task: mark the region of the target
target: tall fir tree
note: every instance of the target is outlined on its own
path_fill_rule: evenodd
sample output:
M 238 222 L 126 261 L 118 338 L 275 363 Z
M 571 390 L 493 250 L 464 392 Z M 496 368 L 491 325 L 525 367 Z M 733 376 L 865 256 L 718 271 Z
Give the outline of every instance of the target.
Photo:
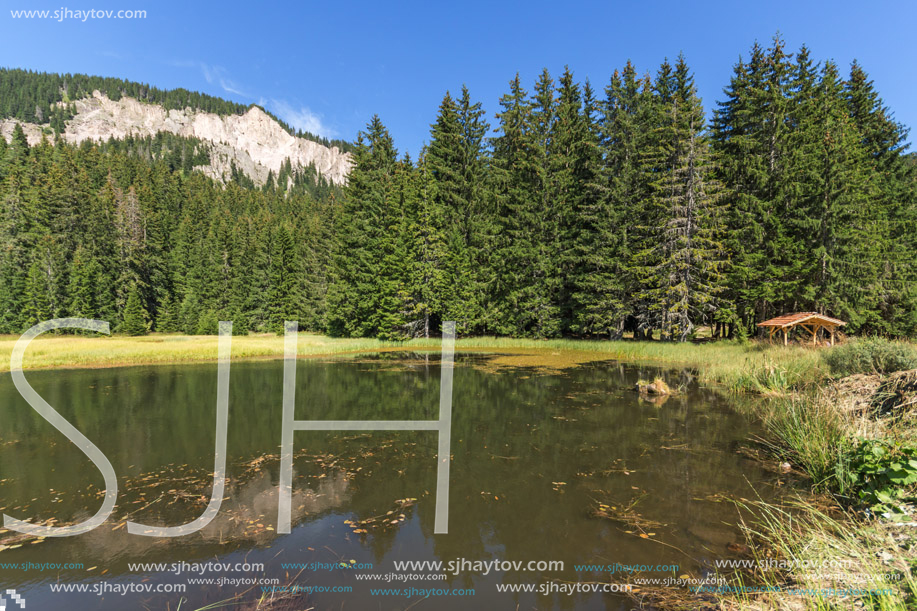
M 338 238 L 334 260 L 334 275 L 328 294 L 329 308 L 328 327 L 332 334 L 350 336 L 375 336 L 393 339 L 405 335 L 406 293 L 403 268 L 399 266 L 399 243 L 403 234 L 396 229 L 401 221 L 400 200 L 396 185 L 396 176 L 399 162 L 392 138 L 378 116 L 374 116 L 367 127 L 358 137 L 354 153 L 354 163 L 341 206 L 337 209 L 335 221 Z
M 298 313 L 301 303 L 299 262 L 292 236 L 286 225 L 281 224 L 274 235 L 272 242 L 270 269 L 270 290 L 268 299 L 270 304 L 269 323 L 271 330 L 279 334 L 283 333 L 285 320 L 298 320 Z
M 485 225 L 486 183 L 482 178 L 486 175 L 488 160 L 485 148 L 485 137 L 489 129 L 480 103 L 472 102 L 468 88 L 463 86 L 461 97 L 455 101 L 448 92 L 441 103 L 437 118 L 431 129 L 431 142 L 424 156 L 424 168 L 432 182 L 427 184 L 426 195 L 432 197 L 429 221 L 435 223 L 433 230 L 444 239 L 445 250 L 441 259 L 442 271 L 449 279 L 439 300 L 442 305 L 441 319 L 456 320 L 460 332 L 470 331 L 481 326 L 484 318 L 485 281 L 480 275 L 484 258 L 482 237 L 488 233 Z
M 714 323 L 727 262 L 725 250 L 721 240 L 722 231 L 718 187 L 712 176 L 713 166 L 705 134 L 704 112 L 685 59 L 681 55 L 673 68 L 664 63 L 657 80 L 657 125 L 653 135 L 656 140 L 656 157 L 652 158 L 653 177 L 649 201 L 651 208 L 650 240 L 641 249 L 643 268 L 643 295 L 648 305 L 644 324 L 650 328 L 658 328 L 663 339 L 686 341 L 699 325 Z
M 143 306 L 139 289 L 135 286 L 132 286 L 127 293 L 126 303 L 121 318 L 120 332 L 132 336 L 146 335 L 149 330 L 148 316 L 146 311 Z

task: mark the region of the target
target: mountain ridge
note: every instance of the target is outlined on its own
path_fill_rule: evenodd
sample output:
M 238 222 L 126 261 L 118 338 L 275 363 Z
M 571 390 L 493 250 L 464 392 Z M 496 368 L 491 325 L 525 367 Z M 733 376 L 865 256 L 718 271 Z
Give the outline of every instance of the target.
M 125 96 L 115 101 L 96 90 L 90 98 L 82 98 L 70 103 L 75 109 L 74 116 L 66 122 L 66 127 L 60 136 L 68 143 L 78 145 L 87 140 L 97 142 L 112 139 L 120 140 L 130 136 L 153 136 L 158 132 L 166 132 L 185 137 L 197 138 L 211 146 L 210 165 L 195 168 L 224 183 L 230 179 L 233 165 L 259 185 L 263 185 L 271 172 L 276 175 L 285 161 L 289 160 L 294 167 L 303 168 L 313 164 L 319 174 L 334 184 L 344 184 L 352 164 L 350 154 L 289 133 L 260 107 L 252 106 L 242 115 L 222 115 L 190 109 L 166 109 L 160 105 L 144 102 Z M 16 124 L 21 125 L 31 146 L 48 136 L 46 127 L 13 119 L 1 119 L 0 132 L 9 142 Z
M 227 182 L 238 172 L 245 174 L 257 186 L 263 186 L 272 175 L 276 178 L 286 162 L 294 171 L 303 171 L 312 166 L 317 174 L 332 184 L 343 185 L 352 165 L 347 142 L 330 140 L 295 130 L 258 105 L 245 105 L 182 89 L 162 90 L 138 83 L 112 78 L 42 73 L 2 68 L 0 73 L 0 134 L 9 142 L 17 124 L 21 126 L 31 146 L 35 146 L 44 136 L 52 140 L 58 133 L 65 142 L 78 145 L 86 141 L 100 142 L 136 137 L 149 137 L 161 132 L 198 140 L 208 147 L 208 163 L 193 168 L 221 182 Z M 29 94 L 13 95 L 17 91 Z

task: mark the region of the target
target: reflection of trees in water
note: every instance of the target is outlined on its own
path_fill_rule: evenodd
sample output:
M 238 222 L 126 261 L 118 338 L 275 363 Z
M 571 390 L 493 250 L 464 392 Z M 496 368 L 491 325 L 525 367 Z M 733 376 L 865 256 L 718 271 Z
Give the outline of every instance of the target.
M 272 527 L 276 521 L 278 502 L 278 486 L 267 472 L 260 472 L 250 481 L 239 487 L 230 487 L 228 498 L 223 504 L 223 510 L 209 525 L 199 532 L 204 539 L 215 540 L 251 541 L 256 544 L 266 544 L 276 538 L 276 533 L 265 528 Z M 344 472 L 336 471 L 321 479 L 313 488 L 298 481 L 292 493 L 291 517 L 294 524 L 332 509 L 345 507 L 350 499 L 349 480 Z
M 623 532 L 624 527 L 588 517 L 597 500 L 626 503 L 646 493 L 638 508 L 646 518 L 666 524 L 657 537 L 698 557 L 718 553 L 736 517 L 730 505 L 703 499 L 720 493 L 751 498 L 745 477 L 759 483 L 764 474 L 734 454 L 735 445 L 749 436 L 749 423 L 710 391 L 698 389 L 690 373 L 611 363 L 591 363 L 545 375 L 531 369 L 502 367 L 497 375 L 475 367 L 487 356 L 458 355 L 455 378 L 449 535 L 433 537 L 436 435 L 428 432 L 296 432 L 292 519 L 301 523 L 337 507 L 359 520 L 386 513 L 397 499 L 416 498 L 415 518 L 402 524 L 418 524 L 422 538 L 410 538 L 403 525 L 347 538 L 367 545 L 377 563 L 389 558 L 416 559 L 425 552 L 443 559 L 564 560 L 571 572 L 573 563 L 687 563 L 679 553 Z M 180 524 L 199 516 L 209 498 L 213 478 L 205 473 L 212 460 L 216 366 L 61 372 L 35 380 L 36 389 L 63 412 L 110 456 L 119 472 L 147 473 L 188 494 L 187 505 L 155 506 L 131 518 L 144 523 Z M 438 414 L 439 358 L 411 358 L 403 364 L 389 354 L 381 364 L 371 360 L 298 363 L 297 419 L 433 419 Z M 72 544 L 91 546 L 93 553 L 154 556 L 183 545 L 183 555 L 208 556 L 247 546 L 284 545 L 274 532 L 277 508 L 277 464 L 272 460 L 259 472 L 230 480 L 219 515 L 204 531 L 176 541 L 129 536 L 112 522 Z M 231 466 L 277 451 L 281 430 L 281 365 L 277 362 L 233 363 L 231 376 L 229 452 Z M 44 489 L 89 481 L 98 476 L 74 448 L 36 443 L 32 463 L 16 465 L 17 496 L 28 500 Z M 0 398 L 5 437 L 48 439 L 47 425 L 29 409 Z M 682 392 L 660 405 L 644 402 L 631 389 L 638 378 L 657 375 Z M 183 482 L 160 470 L 169 463 L 199 465 L 194 481 Z M 538 574 L 501 575 L 500 579 L 537 580 Z M 47 508 L 56 516 L 75 506 L 62 503 Z M 135 497 L 125 495 L 118 507 L 133 510 Z M 473 585 L 470 575 L 454 579 L 464 587 Z M 0 381 L 0 397 L 16 393 Z M 626 466 L 630 476 L 611 469 Z M 304 455 L 326 457 L 322 463 Z
M 174 547 L 182 547 L 182 559 L 188 561 L 189 555 L 202 557 L 213 553 L 213 544 L 235 549 L 241 547 L 270 545 L 279 537 L 274 530 L 276 521 L 278 487 L 268 471 L 261 471 L 243 483 L 229 483 L 219 512 L 212 522 L 199 531 L 184 537 L 168 539 L 126 535 L 126 529 L 118 528 L 124 517 L 111 521 L 78 539 L 86 551 L 97 557 L 109 557 L 113 555 L 143 555 L 148 553 L 151 546 L 165 550 Z M 292 518 L 294 525 L 333 509 L 346 507 L 350 500 L 350 481 L 345 472 L 336 471 L 310 485 L 298 480 L 292 495 Z M 172 526 L 195 519 L 206 505 L 206 501 L 194 503 L 195 509 L 171 513 L 169 521 L 157 512 L 130 518 L 152 526 Z M 201 545 L 200 554 L 195 553 L 194 547 Z
M 591 364 L 572 369 L 559 376 L 541 376 L 522 370 L 504 376 L 477 376 L 463 369 L 456 373 L 455 420 L 453 427 L 452 500 L 449 535 L 432 539 L 438 558 L 495 557 L 512 560 L 565 559 L 569 571 L 574 563 L 638 562 L 692 564 L 691 560 L 673 549 L 625 533 L 628 527 L 588 518 L 596 499 L 612 498 L 623 504 L 645 494 L 637 509 L 650 519 L 669 525 L 657 533 L 660 541 L 683 548 L 693 559 L 719 554 L 736 531 L 723 523 L 737 520 L 733 506 L 704 499 L 714 494 L 745 496 L 753 494 L 744 477 L 757 483 L 765 474 L 736 456 L 733 447 L 748 436 L 749 424 L 743 417 L 728 410 L 722 398 L 697 388 L 689 372 L 651 372 L 684 391 L 661 406 L 642 401 L 630 389 L 642 373 L 633 367 L 610 364 Z M 426 535 L 432 536 L 432 512 L 422 509 L 420 519 Z M 535 574 L 515 574 L 503 578 L 531 581 Z M 631 474 L 609 469 L 622 460 Z

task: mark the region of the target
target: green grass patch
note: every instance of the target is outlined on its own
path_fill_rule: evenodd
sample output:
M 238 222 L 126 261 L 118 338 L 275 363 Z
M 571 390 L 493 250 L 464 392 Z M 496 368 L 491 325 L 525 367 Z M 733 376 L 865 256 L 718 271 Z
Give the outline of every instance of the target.
M 854 445 L 848 433 L 848 427 L 843 415 L 839 413 L 824 395 L 815 390 L 805 394 L 787 396 L 756 404 L 770 438 L 765 443 L 775 456 L 801 468 L 812 478 L 816 489 L 842 494 L 847 492 L 852 478 L 849 471 L 850 455 Z
M 502 353 L 536 350 L 545 354 L 576 352 L 588 358 L 571 359 L 572 364 L 593 358 L 678 366 L 695 369 L 701 382 L 708 385 L 718 385 L 737 392 L 787 392 L 791 387 L 816 382 L 826 377 L 827 369 L 815 349 L 798 346 L 787 347 L 749 342 L 713 342 L 704 344 L 560 339 L 540 340 L 488 337 L 474 337 L 457 339 L 456 349 Z M 60 335 L 48 334 L 35 339 L 27 351 L 24 362 L 25 369 L 120 366 L 174 362 L 198 362 L 215 361 L 217 356 L 217 337 L 154 334 L 144 337 Z M 437 338 L 392 342 L 361 338 L 334 338 L 316 334 L 300 333 L 298 347 L 299 356 L 315 356 L 393 350 L 440 350 L 441 341 Z M 283 354 L 283 337 L 271 334 L 257 334 L 232 338 L 232 355 L 234 359 L 257 358 L 281 358 Z M 9 358 L 17 336 L 0 336 L 0 372 L 9 370 Z
M 855 374 L 886 374 L 906 370 L 917 369 L 917 347 L 909 343 L 878 338 L 860 338 L 827 350 L 823 354 L 824 361 L 834 376 L 843 377 Z
M 895 524 L 867 521 L 855 515 L 841 512 L 837 507 L 817 507 L 810 498 L 794 500 L 782 506 L 758 502 L 739 503 L 740 507 L 757 517 L 751 524 L 743 524 L 756 564 L 756 568 L 722 574 L 730 585 L 750 585 L 772 589 L 766 593 L 737 592 L 721 595 L 720 608 L 735 609 L 814 611 L 857 609 L 884 611 L 912 611 L 917 603 L 917 550 L 908 544 L 904 528 Z M 805 592 L 791 596 L 788 591 Z M 794 568 L 774 568 L 777 564 Z

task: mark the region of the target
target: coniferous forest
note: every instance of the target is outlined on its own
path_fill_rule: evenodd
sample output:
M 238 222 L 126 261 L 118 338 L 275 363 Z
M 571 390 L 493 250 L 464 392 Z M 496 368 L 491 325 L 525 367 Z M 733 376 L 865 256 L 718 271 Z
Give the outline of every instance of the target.
M 785 312 L 816 310 L 847 320 L 847 331 L 895 336 L 917 335 L 917 159 L 907 152 L 907 129 L 894 120 L 863 68 L 814 60 L 806 47 L 792 53 L 778 37 L 768 46 L 755 45 L 738 63 L 709 115 L 697 95 L 691 69 L 683 56 L 648 72 L 626 63 L 603 88 L 577 81 L 571 69 L 553 77 L 546 69 L 533 84 L 516 77 L 489 111 L 465 87 L 443 97 L 425 147 L 415 159 L 401 155 L 382 121 L 375 116 L 353 145 L 355 166 L 343 191 L 314 174 L 286 168 L 259 188 L 240 175 L 224 186 L 190 170 L 206 152 L 194 141 L 174 137 L 69 146 L 54 136 L 62 115 L 44 143 L 30 149 L 20 129 L 9 144 L 0 137 L 0 332 L 17 333 L 40 320 L 69 315 L 105 319 L 122 332 L 216 333 L 218 320 L 234 320 L 234 331 L 281 331 L 283 320 L 299 319 L 301 328 L 338 335 L 395 339 L 438 334 L 441 320 L 457 320 L 459 333 L 538 337 L 635 337 L 685 341 L 706 325 L 720 338 L 753 334 L 757 322 Z M 5 110 L 8 95 L 31 101 L 30 80 L 18 73 L 14 88 L 4 72 L 0 89 Z

